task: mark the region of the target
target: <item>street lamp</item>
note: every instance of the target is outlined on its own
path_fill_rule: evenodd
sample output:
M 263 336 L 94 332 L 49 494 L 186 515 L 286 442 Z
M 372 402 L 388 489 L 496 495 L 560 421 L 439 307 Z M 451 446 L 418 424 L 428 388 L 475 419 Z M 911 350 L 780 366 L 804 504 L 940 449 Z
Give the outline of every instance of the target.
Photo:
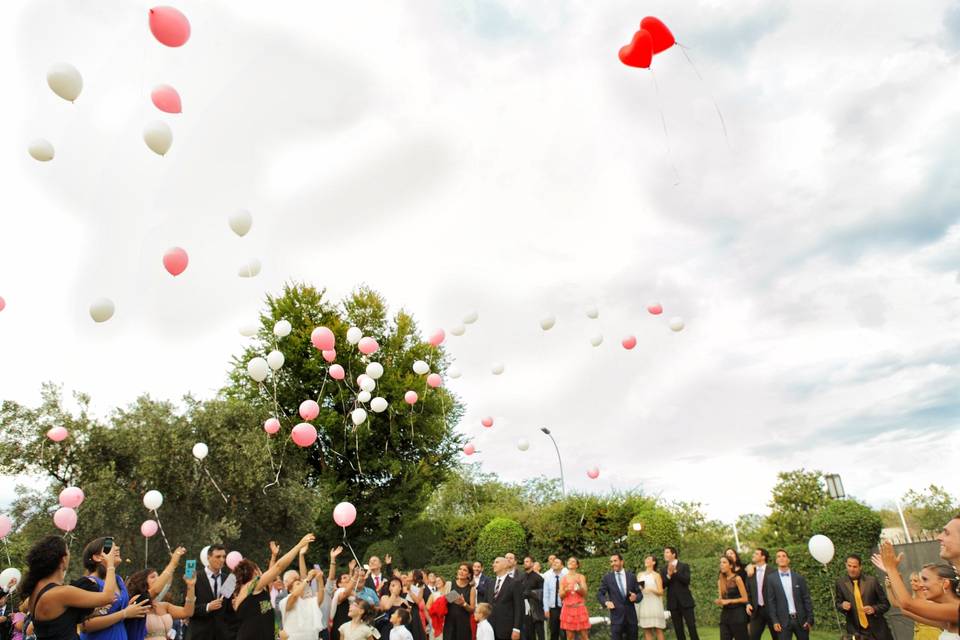
M 543 426 L 540 430 L 551 439 L 557 453 L 560 470 L 561 487 L 564 498 L 566 497 L 564 476 L 561 456 L 559 450 L 558 446 L 549 429 Z
M 827 487 L 827 491 L 830 497 L 834 499 L 843 499 L 846 497 L 841 479 L 838 474 L 829 474 L 824 477 Z

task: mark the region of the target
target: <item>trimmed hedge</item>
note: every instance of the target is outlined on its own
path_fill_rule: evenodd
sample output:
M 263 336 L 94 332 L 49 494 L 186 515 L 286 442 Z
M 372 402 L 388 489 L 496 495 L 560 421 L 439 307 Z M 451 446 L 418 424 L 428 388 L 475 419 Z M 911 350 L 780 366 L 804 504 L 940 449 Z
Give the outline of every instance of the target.
M 526 533 L 523 527 L 516 521 L 508 518 L 496 517 L 485 525 L 478 536 L 476 547 L 476 554 L 478 558 L 485 566 L 489 567 L 494 559 L 507 553 L 513 553 L 519 558 L 526 552 Z

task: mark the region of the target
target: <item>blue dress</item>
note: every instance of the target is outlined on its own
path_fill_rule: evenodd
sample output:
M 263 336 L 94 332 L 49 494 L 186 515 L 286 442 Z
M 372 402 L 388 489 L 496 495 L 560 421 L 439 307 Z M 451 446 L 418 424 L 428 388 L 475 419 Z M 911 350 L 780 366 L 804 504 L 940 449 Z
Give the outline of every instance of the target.
M 80 640 L 127 640 L 127 630 L 122 620 L 103 630 L 80 634 Z M 106 614 L 112 614 L 120 611 L 129 605 L 129 596 L 125 584 L 121 578 L 117 575 L 117 591 L 112 604 L 109 608 L 96 610 L 95 615 Z M 95 581 L 99 591 L 103 591 L 104 581 L 98 577 L 90 576 L 84 579 Z

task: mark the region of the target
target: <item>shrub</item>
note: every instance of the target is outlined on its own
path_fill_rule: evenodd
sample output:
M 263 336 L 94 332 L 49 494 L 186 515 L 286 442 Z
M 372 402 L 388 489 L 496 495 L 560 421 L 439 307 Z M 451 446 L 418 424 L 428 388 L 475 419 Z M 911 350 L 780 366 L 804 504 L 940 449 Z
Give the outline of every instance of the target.
M 403 527 L 398 538 L 399 549 L 408 565 L 413 568 L 421 568 L 437 560 L 436 554 L 434 552 L 441 538 L 442 532 L 439 526 L 430 520 L 418 519 Z
M 479 560 L 489 567 L 494 559 L 510 552 L 520 557 L 526 550 L 526 533 L 522 526 L 516 521 L 508 518 L 496 517 L 485 525 L 478 536 L 476 548 L 476 554 Z
M 651 504 L 637 513 L 631 520 L 628 533 L 628 544 L 630 565 L 641 566 L 643 557 L 651 553 L 655 558 L 662 559 L 663 549 L 667 546 L 679 546 L 680 534 L 675 520 L 671 513 L 664 508 Z M 633 527 L 634 523 L 639 523 L 642 527 L 638 533 Z M 681 557 L 684 550 L 680 549 Z

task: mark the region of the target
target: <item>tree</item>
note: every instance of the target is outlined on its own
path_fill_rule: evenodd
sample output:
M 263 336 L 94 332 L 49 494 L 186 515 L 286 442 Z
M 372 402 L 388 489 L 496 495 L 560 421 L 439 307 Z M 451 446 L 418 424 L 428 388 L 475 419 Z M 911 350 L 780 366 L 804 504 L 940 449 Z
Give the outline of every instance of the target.
M 805 543 L 811 534 L 811 521 L 816 512 L 827 503 L 829 499 L 826 493 L 822 472 L 800 469 L 791 471 L 778 473 L 778 480 L 772 491 L 772 497 L 769 505 L 772 510 L 765 523 L 763 539 L 770 544 L 784 545 Z
M 708 519 L 703 512 L 702 504 L 698 502 L 681 502 L 673 502 L 669 507 L 671 513 L 676 523 L 680 537 L 675 546 L 681 548 L 687 557 L 696 558 L 721 555 L 725 548 L 734 547 L 734 538 L 732 528 L 720 521 Z
M 477 555 L 480 561 L 489 566 L 496 557 L 503 556 L 507 553 L 513 553 L 518 557 L 522 557 L 526 550 L 526 533 L 520 523 L 508 518 L 499 517 L 493 519 L 482 528 L 477 543 Z
M 922 491 L 909 490 L 901 499 L 906 519 L 921 530 L 928 531 L 938 531 L 955 515 L 960 511 L 960 507 L 955 498 L 940 486 L 932 484 Z
M 749 549 L 754 549 L 765 546 L 762 535 L 766 521 L 766 517 L 758 514 L 745 514 L 738 517 L 737 522 L 737 531 L 742 547 Z
M 404 521 L 418 516 L 429 495 L 448 475 L 460 452 L 460 440 L 453 430 L 463 410 L 460 403 L 446 388 L 428 388 L 425 378 L 411 370 L 415 360 L 424 360 L 432 371 L 443 375 L 447 363 L 443 348 L 432 347 L 420 338 L 413 318 L 401 310 L 388 319 L 386 302 L 372 290 L 361 288 L 336 305 L 326 300 L 324 292 L 303 284 L 287 285 L 279 297 L 268 296 L 257 339 L 235 362 L 224 395 L 250 403 L 259 413 L 259 424 L 268 417 L 277 417 L 285 427 L 271 445 L 274 457 L 305 461 L 305 475 L 280 474 L 280 483 L 302 483 L 327 496 L 361 505 L 363 515 L 349 531 L 350 536 L 367 543 L 394 535 Z M 380 362 L 385 372 L 376 382 L 375 394 L 388 400 L 388 410 L 377 414 L 367 404 L 367 417 L 358 427 L 350 420 L 353 409 L 365 407 L 358 399 L 357 378 L 371 362 Z M 308 398 L 320 404 L 320 414 L 312 423 L 319 433 L 316 446 L 293 450 L 287 434 L 300 419 L 296 409 Z M 311 332 L 320 325 L 329 328 L 336 335 L 336 362 L 346 370 L 346 379 L 338 382 L 329 376 L 330 366 L 311 343 Z M 252 358 L 265 356 L 275 348 L 283 352 L 285 364 L 260 385 L 248 375 L 247 364 Z M 345 333 L 354 325 L 379 342 L 379 350 L 368 358 L 347 342 Z M 280 319 L 290 322 L 292 333 L 277 340 L 272 329 Z M 318 533 L 337 534 L 328 513 L 317 521 Z M 421 397 L 413 407 L 404 402 L 404 394 L 412 389 Z

